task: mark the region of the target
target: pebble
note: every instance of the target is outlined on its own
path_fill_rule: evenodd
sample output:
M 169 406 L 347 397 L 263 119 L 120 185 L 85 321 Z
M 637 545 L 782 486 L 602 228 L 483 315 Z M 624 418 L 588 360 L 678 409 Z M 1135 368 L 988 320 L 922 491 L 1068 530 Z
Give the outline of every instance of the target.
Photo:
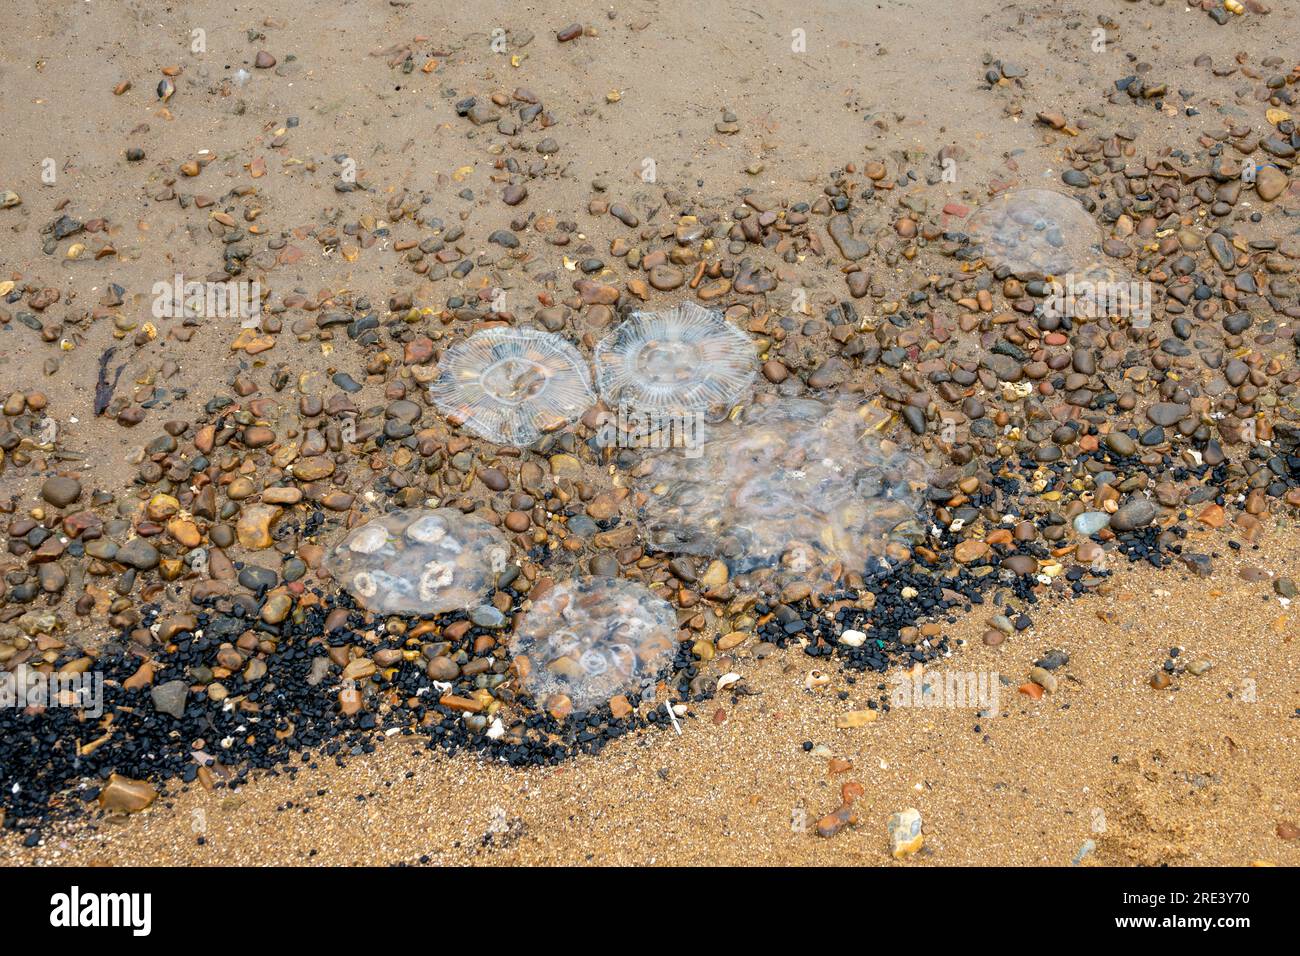
M 1074 517 L 1073 524 L 1075 531 L 1081 535 L 1090 536 L 1097 534 L 1106 528 L 1111 524 L 1112 516 L 1104 512 L 1093 512 L 1082 512 Z
M 67 507 L 80 499 L 82 492 L 82 486 L 80 482 L 71 478 L 57 476 L 48 479 L 41 485 L 41 494 L 45 501 L 60 508 Z
M 141 571 L 148 571 L 157 567 L 161 559 L 158 551 L 153 545 L 141 538 L 137 537 L 131 539 L 117 549 L 115 556 L 115 561 Z
M 1124 532 L 1131 531 L 1145 527 L 1153 522 L 1159 510 L 1158 506 L 1149 499 L 1139 497 L 1131 499 L 1119 508 L 1110 518 L 1110 527 L 1117 531 Z
M 1281 196 L 1288 186 L 1288 176 L 1275 166 L 1267 165 L 1259 168 L 1256 175 L 1256 192 L 1260 199 L 1266 202 L 1271 202 Z
M 139 812 L 149 807 L 157 797 L 157 790 L 147 782 L 133 779 L 113 773 L 100 791 L 97 800 L 100 807 L 108 812 L 129 813 Z
M 189 691 L 189 686 L 184 680 L 173 680 L 151 687 L 151 696 L 155 710 L 168 714 L 178 719 L 183 718 L 185 706 Z
M 922 832 L 922 819 L 919 810 L 911 807 L 892 815 L 888 818 L 887 827 L 891 856 L 895 859 L 903 859 L 917 853 L 924 844 L 924 836 Z
M 274 542 L 271 533 L 271 526 L 284 510 L 277 506 L 258 504 L 245 507 L 241 513 L 236 525 L 236 534 L 240 545 L 249 550 L 261 550 L 271 547 Z

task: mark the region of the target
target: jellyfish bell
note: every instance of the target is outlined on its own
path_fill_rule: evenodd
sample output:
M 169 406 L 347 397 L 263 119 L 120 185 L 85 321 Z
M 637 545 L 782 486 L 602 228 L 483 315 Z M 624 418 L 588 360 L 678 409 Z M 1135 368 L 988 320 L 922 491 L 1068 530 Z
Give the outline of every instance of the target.
M 661 312 L 636 312 L 596 346 L 595 354 L 597 383 L 603 400 L 612 407 L 618 405 L 661 413 L 700 411 L 729 407 L 747 395 L 758 369 L 757 354 L 750 336 L 724 319 L 722 314 L 689 302 Z
M 994 269 L 1004 268 L 1023 279 L 1061 274 L 1090 259 L 1100 250 L 1101 235 L 1098 226 L 1077 200 L 1051 189 L 1010 189 L 980 207 L 971 216 L 968 232 L 973 248 Z
M 329 573 L 368 610 L 386 614 L 431 615 L 478 605 L 492 590 L 510 550 L 501 530 L 482 518 L 453 509 L 401 509 L 378 517 L 352 530 L 342 542 L 326 554 L 324 564 Z M 372 547 L 377 540 L 385 542 L 381 548 Z
M 450 347 L 439 362 L 439 373 L 430 390 L 436 405 L 449 420 L 494 443 L 528 447 L 545 433 L 558 430 L 580 417 L 596 401 L 585 362 L 580 353 L 561 336 L 528 327 L 484 329 Z
M 558 693 L 568 696 L 578 712 L 603 704 L 618 693 L 639 694 L 641 675 L 652 677 L 671 664 L 677 644 L 676 615 L 671 606 L 643 585 L 625 579 L 586 577 L 560 583 L 535 601 L 521 621 L 511 641 L 511 652 L 516 662 L 526 658 L 531 664 L 521 676 L 521 688 L 541 702 Z
M 846 574 L 862 574 L 871 555 L 882 550 L 893 535 L 891 530 L 923 508 L 924 460 L 881 437 L 860 405 L 782 399 L 750 410 L 713 436 L 702 457 L 691 461 L 668 455 L 651 456 L 641 486 L 648 496 L 640 515 L 647 545 L 654 551 L 696 555 L 725 561 L 733 575 L 754 574 L 755 586 L 801 581 L 820 589 L 838 586 Z

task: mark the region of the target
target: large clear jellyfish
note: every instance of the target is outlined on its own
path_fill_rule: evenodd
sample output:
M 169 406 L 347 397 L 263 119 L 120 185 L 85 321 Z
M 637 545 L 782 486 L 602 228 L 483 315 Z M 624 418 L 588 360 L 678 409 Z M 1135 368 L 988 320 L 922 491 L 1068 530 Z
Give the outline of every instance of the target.
M 597 383 L 602 398 L 610 408 L 621 405 L 644 411 L 667 412 L 703 411 L 731 406 L 746 395 L 757 373 L 757 354 L 751 338 L 718 313 L 688 302 L 670 310 L 634 314 L 597 345 L 595 353 Z
M 509 557 L 509 545 L 500 531 L 486 520 L 451 508 L 398 510 L 376 518 L 352 530 L 340 545 L 325 556 L 325 568 L 366 609 L 383 614 L 431 615 L 473 606 L 492 590 Z
M 752 406 L 740 420 L 712 433 L 702 455 L 694 459 L 662 454 L 654 457 L 642 485 L 648 496 L 644 509 L 645 538 L 654 550 L 723 559 L 735 575 L 754 574 L 750 583 L 804 581 L 815 587 L 841 585 L 848 574 L 865 572 L 872 557 L 883 557 L 890 543 L 914 543 L 925 535 L 920 517 L 927 469 L 921 459 L 879 435 L 889 416 L 870 405 L 831 404 L 805 399 L 788 399 Z
M 1018 189 L 1004 192 L 975 211 L 970 220 L 969 233 L 973 247 L 993 269 L 1005 268 L 1015 275 L 1026 278 L 1050 275 L 1061 276 L 1073 268 L 1096 258 L 1100 251 L 1100 229 L 1076 199 L 1054 191 L 1043 189 Z
M 554 431 L 579 418 L 595 401 L 586 364 L 580 353 L 562 337 L 530 327 L 484 329 L 450 347 L 439 363 L 439 374 L 431 390 L 438 408 L 453 422 L 494 443 L 525 447 L 537 441 L 543 433 Z
M 584 577 L 560 583 L 533 603 L 512 637 L 511 650 L 524 689 L 545 707 L 557 695 L 567 695 L 576 711 L 586 711 L 621 693 L 631 693 L 635 700 L 673 660 L 677 646 L 677 618 L 672 606 L 642 585 L 622 578 Z

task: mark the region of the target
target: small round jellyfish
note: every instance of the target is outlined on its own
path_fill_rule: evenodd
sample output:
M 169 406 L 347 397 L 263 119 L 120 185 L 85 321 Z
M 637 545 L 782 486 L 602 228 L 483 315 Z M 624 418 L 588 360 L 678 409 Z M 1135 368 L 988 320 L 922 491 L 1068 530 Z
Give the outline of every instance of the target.
M 1090 216 L 1076 200 L 1055 191 L 1042 189 L 1017 189 L 1003 193 L 975 211 L 971 218 L 968 231 L 974 248 L 994 269 L 1005 268 L 1017 276 L 1061 275 L 1073 267 L 1094 257 L 1099 252 L 1100 230 Z
M 672 606 L 642 585 L 622 578 L 584 577 L 561 583 L 534 601 L 511 640 L 511 649 L 523 688 L 544 706 L 551 706 L 560 695 L 568 696 L 575 710 L 584 711 L 608 701 L 615 694 L 631 692 L 635 698 L 644 687 L 650 687 L 660 671 L 671 664 L 677 648 L 677 618 Z
M 596 402 L 583 356 L 562 337 L 530 327 L 485 329 L 450 346 L 439 363 L 439 374 L 431 389 L 436 405 L 449 420 L 494 443 L 525 447 L 537 441 L 543 433 L 554 431 L 577 419 Z
M 427 615 L 475 606 L 491 591 L 508 561 L 509 545 L 499 530 L 484 519 L 452 509 L 411 509 L 396 511 L 377 518 L 353 530 L 325 559 L 326 568 L 364 607 L 377 613 Z
M 747 334 L 725 320 L 721 314 L 688 302 L 670 310 L 634 314 L 598 344 L 595 351 L 596 375 L 601 396 L 610 407 L 620 403 L 641 410 L 704 410 L 732 405 L 746 394 L 755 377 L 758 365 L 755 346 Z

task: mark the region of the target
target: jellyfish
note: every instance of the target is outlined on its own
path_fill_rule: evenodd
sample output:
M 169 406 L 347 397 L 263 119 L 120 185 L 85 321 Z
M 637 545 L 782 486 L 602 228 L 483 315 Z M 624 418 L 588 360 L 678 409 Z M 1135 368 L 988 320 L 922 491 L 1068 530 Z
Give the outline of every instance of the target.
M 746 395 L 756 375 L 758 363 L 754 344 L 747 334 L 725 320 L 721 314 L 688 302 L 670 310 L 634 314 L 597 345 L 595 352 L 596 374 L 600 395 L 612 407 L 619 404 L 640 411 L 673 413 L 729 407 Z
M 538 598 L 521 622 L 510 644 L 513 657 L 527 659 L 530 666 L 521 668 L 523 688 L 542 704 L 556 695 L 567 695 L 576 711 L 586 711 L 623 692 L 639 696 L 643 685 L 650 685 L 661 671 L 671 665 L 677 644 L 677 616 L 671 605 L 642 585 L 622 578 L 585 577 L 563 582 Z
M 585 361 L 579 352 L 562 337 L 530 327 L 484 329 L 450 347 L 439 363 L 439 374 L 431 389 L 435 404 L 449 420 L 494 443 L 526 447 L 537 441 L 543 433 L 554 431 L 577 419 L 596 402 Z
M 975 211 L 970 221 L 969 235 L 980 256 L 995 269 L 1004 267 L 1013 274 L 1026 278 L 1062 274 L 1100 253 L 1100 230 L 1091 217 L 1075 199 L 1055 191 L 1043 189 L 1018 189 L 1005 192 Z
M 764 571 L 781 583 L 792 578 L 818 586 L 836 584 L 845 571 L 860 573 L 897 533 L 898 526 L 921 512 L 926 470 L 923 460 L 882 439 L 870 423 L 872 407 L 804 400 L 780 400 L 750 407 L 739 422 L 729 422 L 714 435 L 701 457 L 692 460 L 663 454 L 649 458 L 650 472 L 642 479 L 647 498 L 643 511 L 645 538 L 653 550 L 722 559 L 734 574 Z
M 480 517 L 446 509 L 403 509 L 378 517 L 355 529 L 325 557 L 325 567 L 362 606 L 377 613 L 427 615 L 476 606 L 491 591 L 507 563 L 509 545 L 502 533 L 493 525 Z

